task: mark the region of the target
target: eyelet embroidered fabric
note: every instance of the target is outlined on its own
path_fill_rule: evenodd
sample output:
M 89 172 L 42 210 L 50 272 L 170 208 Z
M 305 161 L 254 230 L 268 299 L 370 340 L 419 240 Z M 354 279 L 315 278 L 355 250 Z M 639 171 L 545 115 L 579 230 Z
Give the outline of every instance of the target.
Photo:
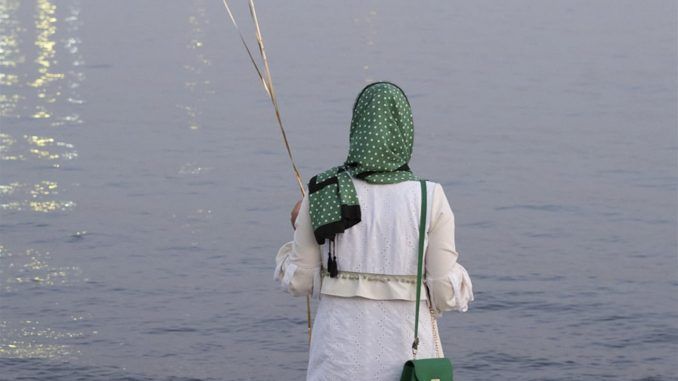
M 411 358 L 411 342 L 414 335 L 414 301 L 404 300 L 372 300 L 353 297 L 349 298 L 332 295 L 334 284 L 340 284 L 344 278 L 356 282 L 374 282 L 385 283 L 392 289 L 405 286 L 409 292 L 403 295 L 411 299 L 415 298 L 420 200 L 419 184 L 415 182 L 379 186 L 379 195 L 374 194 L 375 189 L 362 181 L 355 181 L 356 190 L 361 203 L 361 213 L 365 223 L 359 224 L 336 237 L 337 258 L 340 272 L 339 278 L 322 277 L 321 297 L 313 331 L 307 380 L 398 380 L 403 363 Z M 420 341 L 418 356 L 426 358 L 440 356 L 440 344 L 434 329 L 432 314 L 420 314 L 419 331 Z M 427 300 L 422 300 L 422 310 L 429 310 Z M 327 250 L 324 249 L 322 263 L 327 263 Z M 430 223 L 430 209 L 427 213 L 427 227 Z
M 419 238 L 418 231 L 421 199 L 419 182 L 411 181 L 393 184 L 381 184 L 377 186 L 360 180 L 354 180 L 357 195 L 360 201 L 362 221 L 334 238 L 339 270 L 358 273 L 404 275 L 417 275 L 417 254 Z M 428 182 L 428 198 L 433 199 L 434 183 Z M 429 203 L 427 214 L 427 231 L 429 230 L 432 203 Z M 327 263 L 327 243 L 323 251 L 323 264 Z M 429 242 L 426 237 L 425 245 Z
M 414 333 L 414 302 L 394 300 L 372 300 L 361 298 L 347 298 L 324 295 L 319 302 L 312 337 L 307 375 L 307 380 L 366 380 L 391 381 L 399 379 L 403 364 L 411 358 L 411 346 Z M 418 358 L 430 358 L 437 356 L 436 345 L 433 338 L 431 315 L 424 313 L 420 317 Z M 426 302 L 421 300 L 423 312 L 427 310 Z
M 337 237 L 336 244 L 338 267 L 345 277 L 332 278 L 321 275 L 323 265 L 327 263 L 327 247 L 321 250 L 302 247 L 297 248 L 318 256 L 316 260 L 307 262 L 317 267 L 294 265 L 300 261 L 291 242 L 283 246 L 276 257 L 275 276 L 287 290 L 296 295 L 301 295 L 320 291 L 320 298 L 314 322 L 307 374 L 307 380 L 398 380 L 405 361 L 412 358 L 411 346 L 414 335 L 414 305 L 416 285 L 407 281 L 411 275 L 416 279 L 419 212 L 420 206 L 420 185 L 415 181 L 384 185 L 373 185 L 355 179 L 354 183 L 360 201 L 363 218 L 361 222 Z M 468 303 L 473 297 L 470 279 L 464 268 L 456 263 L 451 273 L 438 273 L 438 277 L 426 279 L 427 292 L 422 292 L 421 310 L 432 313 L 420 313 L 418 358 L 443 357 L 442 348 L 434 318 L 444 310 L 454 309 L 465 310 Z M 434 200 L 435 189 L 439 189 L 446 208 L 447 204 L 439 184 L 428 182 L 429 199 Z M 446 246 L 451 259 L 456 261 L 453 242 L 453 230 L 450 230 L 451 245 Z M 435 262 L 433 255 L 427 265 L 445 267 L 448 260 Z M 431 225 L 431 201 L 427 215 L 427 232 Z M 453 227 L 452 210 L 446 210 L 448 221 Z M 313 241 L 311 231 L 306 241 Z M 425 247 L 430 246 L 427 233 Z M 288 260 L 289 256 L 296 257 L 296 261 Z

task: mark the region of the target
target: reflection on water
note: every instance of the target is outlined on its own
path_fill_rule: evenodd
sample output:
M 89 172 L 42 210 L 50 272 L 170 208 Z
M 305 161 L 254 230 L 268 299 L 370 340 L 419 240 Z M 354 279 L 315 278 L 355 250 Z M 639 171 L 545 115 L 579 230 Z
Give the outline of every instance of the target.
M 25 320 L 9 325 L 7 321 L 0 320 L 0 330 L 4 333 L 0 340 L 0 358 L 63 358 L 77 354 L 69 346 L 56 344 L 45 343 L 44 341 L 62 340 L 66 338 L 70 339 L 82 337 L 82 334 L 58 332 L 51 329 L 41 327 L 40 322 L 32 320 Z M 14 339 L 8 340 L 4 339 L 11 336 Z
M 59 211 L 67 211 L 71 210 L 75 207 L 75 203 L 72 201 L 61 201 L 50 200 L 46 201 L 23 201 L 19 202 L 15 201 L 0 204 L 0 209 L 18 211 L 28 210 L 38 212 L 46 212 L 44 213 Z
M 44 198 L 48 198 L 58 194 L 58 186 L 57 182 L 44 180 L 36 184 L 29 184 L 14 182 L 7 184 L 0 184 L 0 197 L 6 201 L 0 204 L 0 210 L 11 210 L 15 211 L 28 210 L 39 212 L 65 211 L 73 209 L 76 204 L 72 201 L 68 201 L 44 200 Z M 14 200 L 16 194 L 21 198 L 28 195 L 32 198 L 28 200 L 22 200 L 24 199 Z
M 57 183 L 48 181 L 42 181 L 39 183 L 34 185 L 32 189 L 27 191 L 34 197 L 38 197 L 42 195 L 47 195 L 59 193 L 56 190 L 58 186 Z M 12 183 L 7 185 L 0 185 L 0 194 L 10 195 L 21 189 L 26 187 L 26 184 L 22 184 L 17 182 Z
M 201 119 L 205 102 L 207 95 L 215 94 L 208 76 L 205 72 L 206 68 L 212 65 L 211 60 L 206 56 L 205 49 L 205 28 L 207 28 L 209 23 L 205 6 L 204 0 L 194 0 L 191 9 L 193 13 L 188 16 L 188 22 L 190 26 L 190 39 L 185 46 L 187 50 L 187 56 L 190 61 L 183 66 L 187 73 L 184 84 L 187 94 L 186 103 L 176 106 L 185 111 L 188 127 L 192 130 L 198 130 L 201 126 Z
M 38 0 L 36 7 L 37 7 L 35 27 L 38 32 L 35 45 L 38 49 L 38 55 L 34 62 L 38 65 L 38 77 L 28 84 L 38 90 L 37 97 L 45 102 L 36 105 L 36 109 L 32 116 L 37 119 L 43 119 L 50 118 L 51 115 L 47 108 L 48 104 L 52 104 L 57 101 L 56 97 L 60 95 L 59 84 L 54 82 L 64 78 L 64 73 L 53 72 L 54 68 L 55 47 L 56 43 L 52 38 L 56 31 L 56 20 L 55 16 L 56 6 L 48 0 Z
M 37 286 L 48 287 L 59 285 L 67 285 L 74 282 L 78 282 L 82 277 L 82 270 L 77 266 L 58 266 L 52 265 L 53 258 L 50 252 L 45 252 L 33 249 L 28 249 L 22 252 L 13 252 L 0 245 L 0 260 L 9 264 L 1 269 L 2 279 L 0 279 L 0 289 L 4 292 L 20 292 L 22 287 L 33 287 Z
M 58 141 L 51 137 L 39 136 L 31 135 L 33 136 L 25 135 L 23 136 L 30 145 L 39 148 L 30 148 L 30 152 L 36 157 L 40 159 L 53 160 L 71 160 L 77 158 L 78 154 L 74 149 L 73 145 L 69 143 Z
M 3 309 L 0 321 L 0 358 L 65 358 L 78 354 L 68 342 L 95 333 L 64 327 L 71 321 L 81 320 L 86 316 L 69 310 L 68 305 L 55 309 L 51 293 L 84 281 L 80 266 L 65 263 L 60 256 L 60 248 L 44 250 L 40 245 L 49 223 L 43 219 L 58 212 L 57 216 L 65 216 L 76 207 L 76 202 L 67 198 L 69 190 L 63 187 L 64 164 L 79 157 L 75 145 L 69 142 L 64 128 L 82 123 L 76 107 L 84 102 L 78 92 L 79 85 L 85 78 L 79 69 L 83 61 L 78 48 L 80 41 L 79 3 L 71 3 L 61 8 L 59 2 L 48 0 L 23 1 L 15 0 L 0 1 L 0 145 L 0 217 L 4 227 L 22 223 L 30 228 L 25 232 L 16 229 L 4 231 L 0 239 L 0 293 L 5 300 L 26 301 L 31 303 L 18 308 Z M 32 14 L 33 23 L 20 23 L 20 19 Z M 35 173 L 39 173 L 42 179 L 36 179 Z
M 363 33 L 361 33 L 362 38 L 364 55 L 365 62 L 363 66 L 364 74 L 364 83 L 370 83 L 375 80 L 370 68 L 373 66 L 370 62 L 371 53 L 377 44 L 378 36 L 375 26 L 375 20 L 377 16 L 377 10 L 370 10 L 366 13 L 353 18 L 353 23 L 357 28 L 361 28 Z
M 0 330 L 4 333 L 0 340 L 0 358 L 26 359 L 43 358 L 64 360 L 79 355 L 80 351 L 72 346 L 63 344 L 56 344 L 59 342 L 84 338 L 97 333 L 97 331 L 88 332 L 82 331 L 69 331 L 61 330 L 45 327 L 41 321 L 37 320 L 22 320 L 9 324 L 8 321 L 0 320 Z M 73 315 L 69 317 L 73 321 L 85 320 L 88 316 Z
M 12 150 L 15 145 L 16 140 L 6 133 L 0 132 L 0 161 L 10 161 L 23 160 L 26 158 L 20 153 L 13 153 Z
M 2 89 L 0 101 L 0 116 L 6 121 L 0 133 L 0 161 L 4 163 L 3 170 L 11 161 L 48 162 L 52 168 L 60 168 L 64 160 L 76 159 L 78 154 L 73 144 L 49 135 L 46 128 L 80 124 L 82 119 L 72 108 L 64 107 L 67 103 L 78 104 L 84 103 L 76 91 L 85 77 L 78 69 L 82 62 L 78 47 L 80 43 L 79 32 L 79 7 L 70 3 L 67 15 L 59 20 L 56 4 L 48 0 L 38 0 L 34 3 L 15 1 L 3 1 L 0 5 L 0 13 L 2 20 L 0 43 L 0 63 L 3 71 L 0 75 L 0 85 Z M 12 192 L 2 192 L 3 196 L 12 195 L 11 199 L 3 197 L 0 204 L 2 210 L 48 212 L 70 210 L 76 205 L 75 201 L 69 200 L 37 199 L 36 193 L 30 190 L 41 188 L 43 183 L 50 183 L 55 190 L 58 186 L 58 179 L 50 178 L 32 185 L 16 182 L 20 187 L 12 187 Z M 34 30 L 20 26 L 18 18 L 20 12 L 34 5 Z M 25 57 L 34 51 L 30 46 L 24 46 L 21 42 L 34 38 L 35 59 L 28 63 Z M 35 119 L 31 125 L 9 124 L 13 120 L 23 120 L 27 118 Z M 56 38 L 58 26 L 64 28 L 63 37 L 59 42 Z M 40 131 L 40 135 L 21 133 L 26 130 Z M 67 64 L 58 64 L 63 60 Z M 7 189 L 7 185 L 0 185 Z
M 75 355 L 79 352 L 66 343 L 71 340 L 91 335 L 98 332 L 79 329 L 54 329 L 42 320 L 54 321 L 54 316 L 42 314 L 20 315 L 8 320 L 5 313 L 0 323 L 0 358 L 62 358 Z M 22 295 L 26 298 L 38 290 L 46 288 L 64 287 L 74 283 L 79 283 L 82 278 L 82 272 L 78 266 L 58 266 L 53 264 L 53 259 L 51 253 L 33 249 L 29 249 L 19 252 L 13 252 L 0 244 L 0 292 L 5 295 Z M 70 314 L 66 317 L 71 321 L 81 320 L 86 317 L 78 314 Z M 47 304 L 38 307 L 49 308 Z
M 192 0 L 189 8 L 182 19 L 186 21 L 187 26 L 184 43 L 184 59 L 182 67 L 184 77 L 181 101 L 175 106 L 186 114 L 181 128 L 189 130 L 191 135 L 200 134 L 205 126 L 205 118 L 204 114 L 206 105 L 215 93 L 209 71 L 213 64 L 212 60 L 208 54 L 210 46 L 207 40 L 210 23 L 207 8 L 208 3 L 204 0 Z M 201 243 L 193 238 L 200 235 L 202 229 L 209 224 L 212 217 L 212 210 L 207 207 L 199 207 L 172 213 L 171 218 L 188 238 L 187 246 L 194 250 L 201 249 Z M 193 184 L 198 184 L 211 181 L 208 174 L 213 171 L 214 167 L 196 162 L 200 155 L 189 155 L 190 159 L 182 164 L 176 169 L 176 173 L 181 178 L 192 178 Z
M 57 99 L 67 96 L 68 103 L 82 104 L 83 102 L 77 94 L 77 89 L 85 75 L 76 69 L 83 63 L 79 51 L 81 40 L 78 35 L 80 23 L 78 19 L 80 9 L 71 5 L 69 11 L 69 15 L 63 19 L 65 37 L 61 41 L 62 52 L 69 53 L 64 57 L 69 59 L 71 63 L 70 67 L 65 67 L 64 72 L 57 71 L 55 59 L 57 44 L 53 37 L 57 31 L 56 5 L 48 0 L 38 0 L 36 7 L 36 17 L 35 26 L 37 33 L 35 45 L 39 51 L 34 62 L 38 65 L 37 71 L 39 76 L 27 84 L 37 90 L 37 98 L 43 101 L 38 103 L 32 117 L 38 119 L 54 118 L 50 126 L 60 126 L 66 124 L 81 124 L 80 117 L 77 113 L 54 116 L 54 111 L 50 111 L 50 105 L 59 103 Z M 68 81 L 64 84 L 64 79 L 68 76 Z
M 19 76 L 16 71 L 17 65 L 25 63 L 25 58 L 19 51 L 21 27 L 17 15 L 20 1 L 1 1 L 0 6 L 0 90 L 0 118 L 11 117 L 15 117 L 17 104 L 22 97 L 18 92 Z M 5 139 L 1 135 L 0 139 Z
M 181 175 L 193 175 L 204 174 L 209 172 L 214 168 L 210 167 L 201 166 L 192 162 L 188 162 L 190 163 L 183 164 L 180 168 L 178 172 Z
M 65 96 L 68 104 L 75 105 L 81 105 L 85 103 L 79 91 L 81 84 L 85 79 L 85 74 L 80 70 L 84 62 L 80 49 L 82 42 L 80 35 L 80 29 L 82 22 L 80 19 L 80 7 L 78 1 L 68 5 L 68 15 L 64 18 L 65 26 L 64 30 L 66 35 L 61 41 L 64 52 L 68 52 L 68 56 L 71 63 L 65 68 L 66 80 Z M 52 122 L 51 126 L 72 125 L 78 125 L 83 123 L 77 109 L 73 107 L 64 108 L 65 114 Z

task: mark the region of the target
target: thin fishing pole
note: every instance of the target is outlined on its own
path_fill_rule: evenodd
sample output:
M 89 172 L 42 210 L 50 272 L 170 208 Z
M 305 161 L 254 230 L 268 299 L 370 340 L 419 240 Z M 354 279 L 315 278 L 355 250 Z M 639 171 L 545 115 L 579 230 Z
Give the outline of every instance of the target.
M 270 97 L 271 94 L 268 85 L 261 72 L 253 56 L 249 47 L 246 42 L 244 37 L 230 9 L 226 0 L 223 0 L 223 3 L 233 24 L 239 35 L 242 43 L 259 77 L 265 90 Z
M 261 56 L 265 66 L 266 72 L 266 77 L 264 77 L 252 54 L 250 49 L 234 17 L 226 0 L 222 1 L 235 28 L 239 34 L 242 43 L 268 95 L 274 107 L 276 119 L 278 123 L 282 136 L 284 144 L 288 154 L 297 183 L 303 198 L 305 195 L 302 178 L 293 158 L 285 130 L 284 129 L 274 88 L 272 82 L 268 60 L 266 54 L 253 0 L 249 0 L 249 6 L 250 12 L 256 27 L 256 36 Z M 310 296 L 306 295 L 306 304 L 308 335 L 308 341 L 310 346 L 312 334 L 312 324 L 311 313 Z
M 249 4 L 250 12 L 256 28 L 256 36 L 261 55 L 265 68 L 268 81 L 269 95 L 273 104 L 277 121 L 279 125 L 283 140 L 299 186 L 302 196 L 305 194 L 302 180 L 299 171 L 293 158 L 290 146 L 282 122 L 277 99 L 270 72 L 269 62 L 265 52 L 264 44 L 253 0 L 249 0 Z
M 222 0 L 225 7 L 234 26 L 238 32 L 242 43 L 245 48 L 256 71 L 274 107 L 275 114 L 287 153 L 291 163 L 293 171 L 301 193 L 303 198 L 305 194 L 302 178 L 294 160 L 286 133 L 283 125 L 276 95 L 272 82 L 268 60 L 266 56 L 261 33 L 253 1 L 249 1 L 250 12 L 256 27 L 256 35 L 259 48 L 266 71 L 266 76 L 262 75 L 262 72 L 256 62 L 234 17 L 226 0 Z

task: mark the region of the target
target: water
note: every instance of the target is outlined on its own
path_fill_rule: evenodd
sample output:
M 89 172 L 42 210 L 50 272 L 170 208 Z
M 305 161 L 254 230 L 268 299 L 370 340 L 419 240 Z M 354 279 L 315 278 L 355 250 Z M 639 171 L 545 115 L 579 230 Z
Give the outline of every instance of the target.
M 291 144 L 304 178 L 344 160 L 352 101 L 368 81 L 386 79 L 399 83 L 411 97 L 416 125 L 414 172 L 443 184 L 456 214 L 459 258 L 473 276 L 477 300 L 466 314 L 446 313 L 439 325 L 446 354 L 453 359 L 459 380 L 676 380 L 678 344 L 677 261 L 678 162 L 677 5 L 673 1 L 433 2 L 258 2 L 258 11 Z M 1 0 L 0 9 L 0 380 L 302 380 L 307 356 L 304 301 L 283 294 L 272 280 L 273 258 L 280 244 L 291 238 L 288 213 L 299 195 L 267 100 L 219 0 L 164 1 Z M 245 2 L 232 4 L 247 37 L 253 37 Z

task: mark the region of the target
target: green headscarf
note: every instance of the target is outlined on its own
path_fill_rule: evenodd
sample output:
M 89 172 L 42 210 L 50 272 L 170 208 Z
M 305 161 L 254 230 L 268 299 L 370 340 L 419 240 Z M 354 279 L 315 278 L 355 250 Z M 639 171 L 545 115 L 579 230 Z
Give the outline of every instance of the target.
M 414 130 L 411 109 L 407 98 L 400 88 L 390 82 L 376 82 L 365 87 L 355 101 L 350 131 L 349 153 L 344 165 L 332 168 L 313 177 L 308 184 L 310 201 L 310 212 L 313 229 L 318 244 L 323 244 L 326 239 L 333 240 L 335 235 L 360 222 L 361 217 L 359 203 L 351 177 L 361 179 L 370 183 L 389 184 L 413 180 L 417 180 L 408 167 L 412 152 Z

